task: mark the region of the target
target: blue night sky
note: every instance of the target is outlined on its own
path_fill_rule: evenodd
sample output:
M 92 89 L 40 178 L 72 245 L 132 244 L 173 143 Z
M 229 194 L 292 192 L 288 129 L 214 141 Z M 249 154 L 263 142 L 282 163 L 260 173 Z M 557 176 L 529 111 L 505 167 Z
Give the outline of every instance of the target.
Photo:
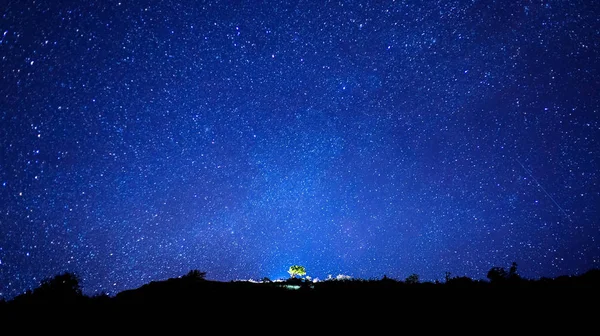
M 523 277 L 532 278 L 575 275 L 600 266 L 600 154 L 600 19 L 600 5 L 595 1 L 488 1 L 156 1 L 126 0 L 87 1 L 5 1 L 0 11 L 0 297 L 9 298 L 39 285 L 40 280 L 68 271 L 79 274 L 84 293 L 116 292 L 184 274 L 193 268 L 207 272 L 207 279 L 225 281 L 239 279 L 282 278 L 291 264 L 304 265 L 308 275 L 322 279 L 340 274 L 366 279 L 387 277 L 403 279 L 413 272 L 430 281 L 444 278 L 445 272 L 481 280 L 492 266 L 508 267 L 515 260 Z

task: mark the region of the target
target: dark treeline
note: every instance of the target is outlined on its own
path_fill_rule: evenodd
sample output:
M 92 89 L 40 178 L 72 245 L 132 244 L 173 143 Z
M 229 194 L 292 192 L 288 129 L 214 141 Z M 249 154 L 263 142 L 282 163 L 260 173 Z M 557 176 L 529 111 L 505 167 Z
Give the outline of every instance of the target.
M 89 307 L 112 307 L 134 304 L 201 304 L 215 308 L 241 303 L 245 305 L 265 305 L 275 307 L 299 302 L 321 304 L 366 304 L 422 303 L 431 304 L 467 301 L 485 306 L 503 304 L 536 304 L 541 305 L 590 300 L 596 306 L 600 281 L 600 270 L 595 269 L 578 276 L 561 276 L 556 278 L 524 279 L 517 272 L 515 263 L 508 271 L 499 267 L 492 268 L 487 275 L 488 280 L 474 280 L 467 277 L 453 277 L 447 272 L 444 281 L 421 282 L 415 273 L 401 281 L 384 276 L 379 279 L 331 279 L 316 282 L 295 277 L 282 281 L 271 281 L 265 277 L 261 282 L 241 281 L 224 282 L 207 280 L 206 273 L 194 270 L 183 276 L 162 281 L 154 281 L 139 288 L 121 292 L 114 296 L 104 294 L 89 296 L 83 294 L 77 275 L 68 272 L 42 281 L 40 286 L 8 301 L 0 301 L 1 307 L 18 307 L 34 305 L 77 305 Z

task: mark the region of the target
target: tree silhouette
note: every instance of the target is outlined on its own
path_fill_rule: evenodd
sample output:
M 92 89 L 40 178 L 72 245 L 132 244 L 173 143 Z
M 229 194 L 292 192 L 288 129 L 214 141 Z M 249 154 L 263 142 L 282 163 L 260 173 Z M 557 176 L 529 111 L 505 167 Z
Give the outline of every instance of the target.
M 419 276 L 416 274 L 410 274 L 405 280 L 406 283 L 409 284 L 418 284 L 419 282 Z
M 487 277 L 492 283 L 496 283 L 501 282 L 507 278 L 507 273 L 504 268 L 500 267 L 493 267 L 487 272 Z
M 291 265 L 288 271 L 288 272 L 292 278 L 295 278 L 297 274 L 299 276 L 303 276 L 306 274 L 306 270 L 305 267 L 297 265 L 293 265 L 292 267 Z
M 513 262 L 509 270 L 508 278 L 511 280 L 520 280 L 521 278 L 517 271 L 517 263 L 515 262 Z
M 36 290 L 37 292 L 52 291 L 66 293 L 71 293 L 77 295 L 81 295 L 81 289 L 79 283 L 79 277 L 73 273 L 66 272 L 58 275 L 53 278 L 43 280 L 40 287 Z
M 22 296 L 24 300 L 30 300 L 34 302 L 74 302 L 83 298 L 84 297 L 80 286 L 78 276 L 73 273 L 65 272 L 65 273 L 57 275 L 55 277 L 42 280 L 40 285 L 41 286 L 32 291 L 29 290 L 24 294 Z
M 445 281 L 446 283 L 450 281 L 451 279 L 451 272 L 447 272 L 449 271 L 445 272 Z

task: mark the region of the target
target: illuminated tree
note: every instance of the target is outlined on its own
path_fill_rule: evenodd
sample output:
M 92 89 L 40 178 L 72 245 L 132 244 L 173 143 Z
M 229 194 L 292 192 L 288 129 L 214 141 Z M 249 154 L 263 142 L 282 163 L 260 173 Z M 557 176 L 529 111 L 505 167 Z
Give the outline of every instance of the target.
M 299 276 L 303 276 L 306 274 L 306 270 L 305 267 L 297 265 L 293 265 L 292 267 L 291 265 L 288 271 L 288 272 L 292 278 L 295 278 L 297 274 Z

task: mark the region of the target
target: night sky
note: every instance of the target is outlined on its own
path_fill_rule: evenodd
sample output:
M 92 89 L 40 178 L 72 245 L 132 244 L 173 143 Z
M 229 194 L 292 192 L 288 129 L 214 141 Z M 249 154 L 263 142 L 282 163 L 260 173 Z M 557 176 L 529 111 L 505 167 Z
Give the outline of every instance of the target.
M 0 297 L 9 298 L 38 286 L 41 280 L 68 271 L 79 274 L 84 293 L 115 293 L 154 281 L 180 276 L 194 268 L 206 272 L 209 280 L 287 278 L 289 265 L 301 264 L 314 279 L 341 274 L 364 279 L 387 277 L 402 279 L 415 272 L 424 280 L 443 280 L 445 272 L 483 280 L 491 266 L 509 267 L 516 260 L 521 276 L 534 279 L 579 274 L 600 266 L 600 111 L 600 4 L 591 0 L 559 1 L 232 1 L 3 1 L 0 11 Z

